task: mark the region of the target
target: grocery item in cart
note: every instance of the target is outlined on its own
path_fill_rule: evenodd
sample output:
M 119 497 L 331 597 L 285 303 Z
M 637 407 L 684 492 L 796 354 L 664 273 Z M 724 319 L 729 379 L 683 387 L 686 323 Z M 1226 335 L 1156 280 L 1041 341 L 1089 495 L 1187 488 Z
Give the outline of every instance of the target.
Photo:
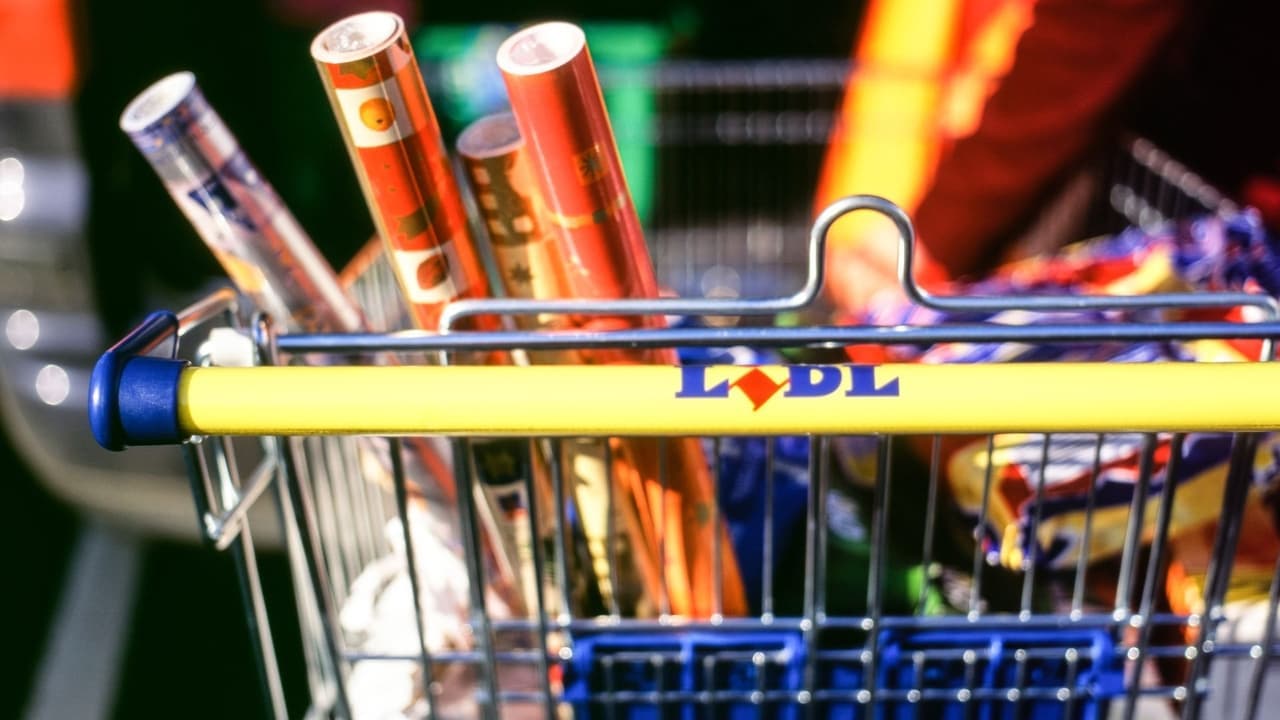
M 546 218 L 546 205 L 536 184 L 526 149 L 513 115 L 505 113 L 482 117 L 463 131 L 457 142 L 473 197 L 482 217 L 495 267 L 508 297 L 534 299 L 571 298 L 555 228 Z M 562 441 L 563 466 L 572 484 L 575 499 L 583 511 L 579 515 L 592 560 L 593 577 L 605 608 L 631 616 L 650 616 L 659 609 L 649 598 L 652 589 L 660 586 L 658 562 L 647 550 L 653 542 L 645 537 L 642 516 L 632 496 L 611 497 L 609 469 L 612 464 L 605 438 L 582 438 Z M 565 315 L 549 314 L 536 316 L 516 316 L 515 323 L 528 329 L 565 329 L 571 325 Z M 581 362 L 582 358 L 573 351 L 538 351 L 526 353 L 534 364 Z M 610 538 L 610 521 L 623 530 Z
M 414 659 L 421 653 L 415 612 L 421 613 L 422 640 L 428 649 L 471 647 L 473 628 L 468 626 L 469 582 L 465 563 L 451 548 L 440 542 L 450 531 L 420 505 L 410 505 L 406 517 L 418 563 L 417 579 L 422 597 L 430 599 L 430 605 L 415 610 L 404 541 L 405 534 L 398 518 L 391 518 L 382 529 L 393 552 L 366 567 L 354 583 L 338 618 L 344 632 L 360 652 L 374 658 L 353 663 L 347 685 L 354 718 L 422 718 L 425 704 L 420 666 Z M 476 670 L 466 664 L 441 662 L 434 667 L 433 697 L 440 717 L 476 717 L 478 713 L 474 696 Z M 507 690 L 530 692 L 538 689 L 538 679 L 529 665 L 504 665 L 498 670 L 500 686 Z M 495 618 L 518 616 L 518 608 L 509 607 L 501 595 L 491 592 L 486 597 L 486 610 Z M 518 707 L 503 713 L 504 718 L 539 717 Z
M 1004 434 L 995 436 L 990 457 L 986 439 L 966 444 L 952 455 L 947 469 L 954 500 L 963 513 L 978 515 L 989 462 L 993 468 L 988 507 L 987 550 L 1009 568 L 1020 569 L 1029 559 L 1042 566 L 1076 568 L 1080 553 L 1087 550 L 1087 561 L 1118 555 L 1124 549 L 1130 506 L 1148 441 L 1146 435 L 1121 433 L 1105 435 L 1064 433 L 1051 436 Z M 1231 435 L 1219 433 L 1192 433 L 1184 436 L 1175 476 L 1169 478 L 1170 456 L 1176 447 L 1167 434 L 1152 438 L 1150 490 L 1145 509 L 1146 517 L 1155 517 L 1164 483 L 1173 482 L 1178 488 L 1168 530 L 1174 538 L 1216 520 L 1215 502 L 1221 497 L 1231 448 Z M 1274 454 L 1280 447 L 1270 435 L 1259 446 L 1252 469 L 1256 484 L 1271 484 L 1277 476 Z M 1085 546 L 1085 521 L 1091 493 L 1093 497 L 1092 527 Z M 1101 465 L 1095 471 L 1094 458 L 1100 457 Z
M 1060 434 L 1052 436 L 1004 434 L 993 438 L 989 453 L 987 439 L 947 438 L 945 460 L 953 499 L 961 510 L 977 517 L 981 509 L 988 468 L 992 467 L 986 548 L 1009 568 L 1022 568 L 1027 561 L 1054 567 L 1075 567 L 1083 550 L 1088 561 L 1115 555 L 1124 548 L 1126 519 L 1146 440 L 1137 434 L 1088 435 Z M 1111 294 L 1126 295 L 1189 290 L 1208 291 L 1241 290 L 1280 295 L 1280 260 L 1275 243 L 1252 213 L 1230 216 L 1210 215 L 1149 230 L 1133 228 L 1114 236 L 1073 245 L 1055 255 L 1012 263 L 985 280 L 955 285 L 953 292 L 975 295 Z M 852 348 L 850 354 L 861 361 L 944 363 L 1059 361 L 1151 362 L 1156 361 L 1240 361 L 1259 358 L 1259 341 L 1200 340 L 1184 342 L 1049 344 L 945 343 L 922 347 Z M 1180 486 L 1170 525 L 1174 536 L 1215 519 L 1214 499 L 1220 496 L 1231 445 L 1228 434 L 1196 433 L 1185 437 L 1176 477 L 1166 478 L 1165 472 L 1172 446 L 1167 434 L 1154 438 L 1152 489 L 1148 511 L 1154 513 L 1161 485 L 1169 479 Z M 984 321 L 1003 324 L 1066 323 L 1104 323 L 1124 318 L 1131 313 L 1104 311 L 949 313 L 902 303 L 881 301 L 868 320 L 880 324 L 942 324 Z M 1251 320 L 1250 309 L 1197 310 L 1188 318 L 1183 310 L 1138 311 L 1136 319 L 1167 321 L 1190 319 Z M 1277 481 L 1276 441 L 1269 437 L 1260 443 L 1253 467 L 1255 483 L 1267 486 Z M 1090 540 L 1084 543 L 1086 506 L 1096 503 Z M 1102 464 L 1095 472 L 1095 454 Z
M 392 12 L 366 12 L 342 19 L 316 35 L 311 48 L 376 226 L 385 243 L 416 326 L 436 330 L 443 307 L 455 299 L 488 297 L 488 283 L 470 232 L 462 199 L 402 18 Z M 524 536 L 523 528 L 510 529 L 505 514 L 482 493 L 483 506 L 480 518 L 500 582 L 513 588 L 519 584 L 518 550 L 502 542 L 504 536 Z M 474 328 L 495 329 L 498 323 L 492 317 L 465 322 Z M 522 466 L 533 466 L 526 448 L 521 458 Z M 493 355 L 487 359 L 500 362 L 505 359 Z
M 308 331 L 324 330 L 352 332 L 361 328 L 362 316 L 343 291 L 334 272 L 267 180 L 260 174 L 200 90 L 192 72 L 179 72 L 161 79 L 140 93 L 124 110 L 119 123 L 161 179 L 167 191 L 239 289 L 254 300 L 258 306 L 292 328 Z
M 456 299 L 488 296 L 488 283 L 470 233 L 462 201 L 430 102 L 401 18 L 390 12 L 370 12 L 344 18 L 315 36 L 311 49 L 379 234 L 385 240 L 403 291 L 419 328 L 436 329 L 443 306 Z M 479 319 L 478 326 L 497 327 L 491 319 Z
M 138 95 L 125 110 L 119 122 L 161 178 L 167 190 L 240 291 L 290 331 L 353 332 L 368 329 L 366 319 L 341 286 L 337 276 L 265 178 L 257 171 L 234 137 L 199 90 L 193 73 L 181 72 L 161 79 Z M 413 480 L 413 487 L 431 499 L 453 501 L 452 477 L 447 450 L 423 438 L 406 442 L 406 467 Z M 377 441 L 364 438 L 361 445 L 370 449 Z M 373 449 L 372 457 L 385 458 L 387 453 Z
M 552 299 L 570 296 L 564 277 L 564 265 L 552 226 L 546 221 L 546 207 L 537 188 L 524 145 L 513 116 L 503 113 L 483 117 L 465 128 L 456 144 L 464 165 L 464 175 L 481 218 L 495 270 L 508 298 Z M 602 604 L 595 608 L 581 607 L 578 611 L 599 612 L 615 609 L 628 615 L 652 614 L 656 608 L 645 601 L 645 588 L 656 587 L 655 573 L 648 573 L 648 583 L 637 575 L 633 548 L 642 549 L 647 545 L 630 541 L 640 524 L 630 498 L 610 498 L 607 441 L 586 438 L 561 441 L 562 467 L 570 481 L 574 497 L 582 510 L 578 523 L 586 537 L 593 577 Z M 570 326 L 564 315 L 515 316 L 516 325 L 528 329 L 564 329 Z M 572 351 L 537 351 L 524 354 L 534 364 L 580 362 L 580 358 Z M 611 538 L 608 527 L 611 520 L 625 530 Z M 654 563 L 645 561 L 644 568 L 654 567 Z
M 567 270 L 567 283 L 574 297 L 597 299 L 657 297 L 658 288 L 637 215 L 629 194 L 583 30 L 569 23 L 553 22 L 528 27 L 504 41 L 496 59 L 504 76 L 514 116 L 536 162 L 540 190 L 548 205 L 548 217 L 558 231 Z M 738 568 L 731 552 L 715 553 L 728 548 L 726 531 L 710 511 L 715 500 L 705 457 L 696 439 L 625 439 L 614 443 L 615 472 L 643 517 L 642 526 L 651 529 L 648 556 L 662 560 L 665 595 L 674 613 L 699 617 L 745 614 L 747 607 Z M 674 350 L 593 352 L 582 355 L 589 362 L 642 362 L 675 364 Z M 597 317 L 576 320 L 584 330 L 662 325 L 663 318 Z
M 568 23 L 552 22 L 529 27 L 509 37 L 499 49 L 497 60 L 505 79 L 513 112 L 534 159 L 551 221 L 560 231 L 568 265 L 566 277 L 576 297 L 593 298 L 656 297 L 658 290 L 653 273 L 639 270 L 650 265 L 641 227 L 628 190 L 592 60 L 581 28 Z
M 289 331 L 352 332 L 368 329 L 365 316 L 345 292 L 336 274 L 265 178 L 256 169 L 234 137 L 199 90 L 193 73 L 181 72 L 159 80 L 136 97 L 122 114 L 121 125 L 156 171 L 173 198 L 239 290 Z M 430 498 L 444 499 L 452 497 L 452 476 L 446 450 L 421 439 L 406 443 L 408 469 L 414 480 L 413 486 Z M 367 447 L 376 441 L 367 438 L 361 444 Z M 375 451 L 374 457 L 385 457 L 387 453 Z
M 257 172 L 235 139 L 204 98 L 190 73 L 179 73 L 160 80 L 137 97 L 125 111 L 120 124 L 151 163 L 174 198 L 240 290 L 291 331 L 352 332 L 367 329 L 364 318 L 341 287 L 333 270 L 263 177 Z M 448 449 L 429 438 L 409 438 L 401 445 L 412 505 L 444 532 L 434 539 L 444 551 L 459 557 L 462 551 Z M 357 441 L 366 478 L 389 488 L 391 472 L 387 442 L 367 437 Z M 423 612 L 433 616 L 453 616 L 456 624 L 466 616 L 447 595 L 427 594 Z M 515 573 L 508 567 L 500 575 L 509 586 Z M 345 476 L 340 482 L 364 482 Z
M 546 218 L 546 205 L 538 189 L 524 141 L 512 114 L 502 113 L 484 117 L 469 125 L 458 138 L 457 148 L 465 166 L 465 175 L 479 212 L 497 272 L 507 297 L 529 299 L 552 299 L 572 296 L 565 277 L 565 266 L 553 228 Z M 569 324 L 563 315 L 547 314 L 535 316 L 523 315 L 515 318 L 516 325 L 526 329 L 563 329 Z M 542 351 L 530 358 L 535 363 L 557 362 L 572 363 L 578 359 L 572 352 Z
M 1218 642 L 1264 646 L 1269 624 L 1274 622 L 1272 586 L 1280 557 L 1280 541 L 1274 521 L 1261 493 L 1254 490 L 1247 499 L 1241 521 L 1241 532 L 1221 613 L 1224 621 L 1218 632 Z M 1180 615 L 1200 615 L 1205 613 L 1205 584 L 1214 560 L 1214 538 L 1220 524 L 1216 522 L 1172 540 L 1165 585 L 1169 609 Z M 1253 668 L 1251 659 L 1227 655 L 1216 660 L 1210 671 L 1211 696 L 1204 712 L 1208 717 L 1234 717 L 1241 698 L 1246 697 Z M 1185 683 L 1190 664 L 1183 658 L 1174 657 L 1161 664 L 1165 684 Z M 1265 671 L 1262 706 L 1271 708 L 1280 698 L 1277 687 L 1280 670 L 1273 661 Z M 1195 628 L 1185 627 L 1174 630 L 1181 631 L 1181 642 L 1196 642 Z

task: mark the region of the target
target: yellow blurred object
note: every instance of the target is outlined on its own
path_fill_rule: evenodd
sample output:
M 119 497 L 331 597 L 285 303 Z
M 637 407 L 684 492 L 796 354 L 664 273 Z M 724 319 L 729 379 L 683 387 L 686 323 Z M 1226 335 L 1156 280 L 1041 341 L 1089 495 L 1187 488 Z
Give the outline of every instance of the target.
M 816 193 L 817 211 L 840 197 L 864 193 L 880 195 L 913 213 L 923 198 L 941 156 L 952 141 L 976 131 L 983 107 L 999 80 L 1011 67 L 1017 42 L 1031 22 L 1034 0 L 876 0 L 870 4 L 839 114 L 828 147 Z M 856 277 L 836 277 L 830 288 L 838 294 L 857 288 L 858 297 L 840 305 L 861 307 L 881 285 L 893 285 L 897 235 L 884 217 L 858 213 L 836 222 L 828 239 L 834 271 L 849 265 L 860 265 Z M 929 266 L 929 259 L 922 254 L 917 266 Z

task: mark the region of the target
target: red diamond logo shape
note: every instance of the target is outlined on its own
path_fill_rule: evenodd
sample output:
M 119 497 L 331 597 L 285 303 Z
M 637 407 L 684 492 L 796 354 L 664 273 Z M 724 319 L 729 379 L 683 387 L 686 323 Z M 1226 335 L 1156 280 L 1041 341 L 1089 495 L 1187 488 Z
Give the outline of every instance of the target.
M 753 411 L 757 411 L 782 388 L 790 381 L 778 383 L 762 370 L 758 368 L 754 368 L 738 378 L 732 385 L 742 391 L 753 404 Z

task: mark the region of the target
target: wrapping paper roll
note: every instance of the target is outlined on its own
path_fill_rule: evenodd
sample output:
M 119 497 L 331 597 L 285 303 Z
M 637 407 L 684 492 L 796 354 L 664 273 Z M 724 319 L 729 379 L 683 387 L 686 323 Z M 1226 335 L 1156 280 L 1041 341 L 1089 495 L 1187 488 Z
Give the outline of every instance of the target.
M 568 264 L 567 277 L 575 298 L 655 297 L 658 290 L 636 211 L 630 197 L 593 64 L 581 29 L 569 23 L 553 22 L 527 28 L 507 39 L 499 49 L 497 61 L 504 76 L 513 111 L 538 167 L 551 222 L 562 231 Z
M 192 74 L 184 72 L 165 77 L 142 92 L 125 110 L 119 123 L 159 175 L 166 188 L 239 290 L 292 331 L 325 332 L 356 332 L 369 329 L 365 319 L 342 288 L 336 274 L 266 180 L 258 173 L 231 133 L 201 93 Z M 439 515 L 443 527 L 456 522 L 456 495 L 447 447 L 430 438 L 409 438 L 404 443 L 405 465 L 412 488 L 425 499 L 429 512 Z M 368 476 L 389 483 L 390 466 L 384 442 L 374 438 L 357 439 Z M 512 572 L 500 573 L 499 588 L 511 584 Z
M 355 332 L 362 327 L 361 314 L 343 291 L 332 269 L 266 179 L 262 177 L 201 92 L 192 73 L 182 71 L 159 80 L 137 96 L 122 113 L 120 125 L 159 176 L 171 196 L 238 288 L 290 330 Z
M 508 297 L 530 299 L 572 298 L 554 229 L 547 221 L 545 203 L 538 188 L 527 154 L 526 146 L 513 116 L 503 113 L 483 117 L 467 127 L 458 138 L 457 149 L 464 162 L 467 180 L 483 220 L 495 264 Z M 567 327 L 568 322 L 562 315 L 518 316 L 515 323 L 527 329 L 554 329 Z M 550 362 L 556 358 L 536 358 L 534 362 Z M 563 361 L 574 362 L 570 353 Z
M 457 299 L 488 297 L 488 282 L 471 236 L 463 203 L 403 20 L 395 13 L 376 11 L 353 15 L 331 25 L 315 37 L 311 49 L 379 234 L 387 245 L 388 255 L 417 327 L 436 331 L 443 306 Z M 500 592 L 517 594 L 519 550 L 503 539 L 524 532 L 506 527 L 508 516 L 477 488 L 478 516 Z M 484 317 L 466 320 L 461 327 L 492 330 L 500 327 L 497 318 Z M 507 362 L 505 355 L 492 354 L 475 357 L 468 354 L 463 361 Z M 519 598 L 512 598 L 511 606 L 518 607 Z M 477 441 L 472 448 L 480 448 L 485 441 Z
M 655 298 L 659 291 L 636 211 L 631 201 L 592 60 L 581 28 L 565 22 L 537 24 L 514 34 L 501 45 L 497 58 L 520 132 L 526 140 L 550 222 L 558 232 L 566 264 L 567 286 L 574 298 Z M 698 617 L 746 614 L 747 606 L 741 579 L 723 524 L 715 523 L 715 494 L 703 449 L 694 438 L 670 439 L 620 439 L 614 445 L 614 473 L 641 515 L 648 558 L 661 563 L 663 587 L 652 590 L 676 614 Z M 583 353 L 587 362 L 677 363 L 674 350 Z M 578 325 L 589 330 L 662 325 L 662 317 L 581 318 Z
M 263 176 L 256 170 L 231 133 L 201 93 L 191 72 L 181 72 L 161 79 L 138 95 L 126 108 L 119 123 L 159 175 L 165 187 L 237 287 L 291 331 L 330 332 L 356 332 L 369 329 L 367 320 L 344 290 L 339 278 Z M 405 443 L 410 456 L 407 465 L 416 486 L 429 498 L 454 502 L 455 496 L 447 448 L 436 448 L 430 441 L 414 439 Z M 373 441 L 364 438 L 362 447 Z
M 377 228 L 388 247 L 402 289 L 412 308 L 415 324 L 425 329 L 436 330 L 442 306 L 453 300 L 488 296 L 487 280 L 468 229 L 466 215 L 427 93 L 401 17 L 389 12 L 367 12 L 341 20 L 317 35 L 311 48 Z M 497 328 L 494 319 L 473 320 L 472 327 Z
M 555 227 L 548 222 L 545 206 L 515 118 L 507 112 L 483 117 L 465 128 L 456 145 L 465 165 L 466 177 L 484 223 L 494 261 L 507 295 L 514 298 L 547 299 L 573 297 L 566 278 Z M 613 521 L 620 530 L 613 539 L 609 535 L 610 494 L 607 439 L 582 438 L 563 442 L 564 466 L 569 476 L 592 563 L 593 579 L 605 608 L 636 616 L 652 615 L 658 610 L 648 591 L 660 585 L 656 559 L 646 550 L 651 546 L 634 503 L 629 496 L 614 497 Z M 522 328 L 553 330 L 572 326 L 567 317 L 552 314 L 540 316 L 518 316 L 515 320 Z M 529 361 L 535 364 L 569 364 L 583 362 L 577 351 L 528 352 Z

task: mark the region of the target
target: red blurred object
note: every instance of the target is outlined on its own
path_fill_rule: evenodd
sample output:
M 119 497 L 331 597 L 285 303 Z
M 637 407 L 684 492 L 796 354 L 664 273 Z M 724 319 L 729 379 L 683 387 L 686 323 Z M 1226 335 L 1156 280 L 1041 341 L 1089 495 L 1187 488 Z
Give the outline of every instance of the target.
M 75 90 L 77 74 L 69 3 L 65 0 L 0 0 L 0 96 L 11 98 L 44 99 L 66 98 Z
M 1280 231 L 1280 179 L 1270 176 L 1256 175 L 1247 179 L 1243 184 L 1240 195 L 1243 202 L 1257 209 L 1261 215 L 1266 226 L 1273 231 Z

